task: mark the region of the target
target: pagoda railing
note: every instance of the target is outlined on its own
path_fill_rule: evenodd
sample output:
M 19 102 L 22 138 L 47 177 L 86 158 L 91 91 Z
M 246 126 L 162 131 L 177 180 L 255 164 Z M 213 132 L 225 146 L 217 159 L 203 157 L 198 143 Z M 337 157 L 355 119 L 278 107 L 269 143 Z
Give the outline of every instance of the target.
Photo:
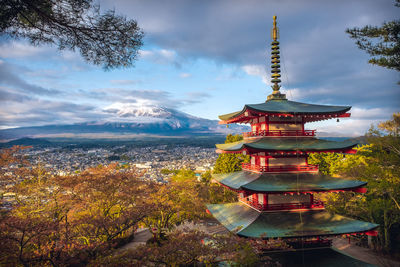
M 264 130 L 260 130 L 262 131 L 258 131 L 244 132 L 243 135 L 245 138 L 252 137 L 272 136 L 278 137 L 283 136 L 315 136 L 316 130 L 268 130 L 270 131 Z
M 286 172 L 290 171 L 317 172 L 318 170 L 318 165 L 291 165 L 271 166 L 267 166 L 253 165 L 250 163 L 242 163 L 242 169 L 247 170 L 262 172 Z
M 265 207 L 264 210 L 277 210 L 296 209 L 300 209 L 319 208 L 324 208 L 324 203 L 321 201 L 315 201 L 312 203 L 306 202 L 294 203 L 290 203 L 274 204 L 270 204 Z
M 324 247 L 331 247 L 332 243 L 332 240 L 328 239 L 324 239 L 306 240 L 301 240 L 303 239 L 296 241 L 289 241 L 287 242 L 292 248 L 297 249 L 313 248 Z
M 241 201 L 246 203 L 251 206 L 259 210 L 264 211 L 286 210 L 299 209 L 319 209 L 324 208 L 324 203 L 321 201 L 306 202 L 292 203 L 269 204 L 263 204 L 259 203 L 253 197 L 254 201 L 249 201 L 245 198 L 240 198 Z

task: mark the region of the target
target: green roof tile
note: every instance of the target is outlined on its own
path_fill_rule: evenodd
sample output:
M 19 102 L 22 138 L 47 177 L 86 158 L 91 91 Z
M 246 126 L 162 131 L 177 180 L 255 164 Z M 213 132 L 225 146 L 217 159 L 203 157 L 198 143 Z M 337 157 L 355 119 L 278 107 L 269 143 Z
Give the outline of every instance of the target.
M 246 171 L 237 172 L 222 174 L 214 174 L 213 178 L 219 182 L 233 189 L 243 189 L 261 192 L 279 192 L 302 191 L 317 191 L 340 190 L 362 187 L 368 183 L 360 181 L 340 178 L 336 178 L 320 174 L 304 173 L 295 174 L 285 173 L 272 174 L 266 173 L 257 173 Z
M 359 232 L 363 232 L 375 229 L 379 225 L 349 218 L 322 210 L 296 211 L 260 212 L 255 210 L 239 202 L 235 203 L 223 204 L 211 204 L 207 205 L 208 209 L 217 220 L 229 230 L 241 236 L 256 238 L 274 238 L 278 237 L 285 238 L 290 238 L 307 236 L 336 235 Z
M 291 151 L 295 150 L 306 151 L 314 151 L 337 150 L 351 148 L 357 145 L 357 143 L 351 140 L 347 140 L 339 142 L 307 137 L 308 138 L 268 138 L 244 140 L 236 142 L 224 144 L 216 144 L 216 148 L 226 151 L 239 151 L 244 148 L 252 148 L 258 150 L 272 150 Z
M 286 100 L 270 100 L 259 104 L 249 104 L 245 105 L 243 109 L 239 111 L 227 114 L 221 115 L 218 117 L 222 120 L 229 120 L 245 112 L 246 109 L 250 109 L 256 111 L 268 113 L 275 113 L 298 114 L 329 114 L 342 113 L 346 112 L 351 109 L 351 106 L 342 106 L 320 105 L 310 104 L 292 101 Z
M 295 251 L 288 251 L 280 252 L 266 253 L 266 255 L 270 257 L 275 261 L 279 262 L 282 266 L 301 267 L 322 267 L 344 267 L 348 266 L 357 267 L 376 267 L 378 266 L 361 261 L 343 253 L 335 248 L 320 248 L 316 249 Z

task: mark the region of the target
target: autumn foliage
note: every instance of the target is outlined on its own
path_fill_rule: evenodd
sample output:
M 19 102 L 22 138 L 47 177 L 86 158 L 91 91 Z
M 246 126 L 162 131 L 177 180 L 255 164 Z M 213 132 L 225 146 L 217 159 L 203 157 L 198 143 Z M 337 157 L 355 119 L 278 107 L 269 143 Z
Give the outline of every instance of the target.
M 231 200 L 232 194 L 227 193 L 224 188 L 210 182 L 209 172 L 199 180 L 192 170 L 178 170 L 168 184 L 160 185 L 141 179 L 143 173 L 115 164 L 90 168 L 81 173 L 67 176 L 51 176 L 41 165 L 32 166 L 24 159 L 22 146 L 2 150 L 0 154 L 0 177 L 2 185 L 0 209 L 0 265 L 13 266 L 62 266 L 109 265 L 113 266 L 130 265 L 184 265 L 196 263 L 208 264 L 227 260 L 237 262 L 251 262 L 256 260 L 257 256 L 248 242 L 233 236 L 216 236 L 193 230 L 184 231 L 176 230 L 176 226 L 189 221 L 197 221 L 205 219 L 209 216 L 205 211 L 205 203 L 215 203 Z M 119 248 L 132 240 L 138 227 L 149 227 L 154 234 L 153 242 L 125 253 Z
M 152 203 L 148 203 L 146 196 L 153 189 L 153 185 L 139 179 L 139 172 L 119 169 L 117 165 L 103 166 L 89 169 L 81 174 L 61 177 L 48 175 L 40 166 L 23 166 L 22 160 L 13 156 L 18 149 L 5 150 L 1 155 L 2 167 L 17 164 L 16 173 L 2 173 L 2 182 L 7 184 L 7 198 L 3 195 L 1 204 L 2 210 L 0 225 L 0 242 L 1 248 L 0 261 L 7 265 L 45 265 L 84 264 L 124 242 L 131 238 L 139 222 L 150 213 Z M 14 181 L 10 183 L 9 177 L 14 177 Z M 10 208 L 9 201 L 13 204 Z

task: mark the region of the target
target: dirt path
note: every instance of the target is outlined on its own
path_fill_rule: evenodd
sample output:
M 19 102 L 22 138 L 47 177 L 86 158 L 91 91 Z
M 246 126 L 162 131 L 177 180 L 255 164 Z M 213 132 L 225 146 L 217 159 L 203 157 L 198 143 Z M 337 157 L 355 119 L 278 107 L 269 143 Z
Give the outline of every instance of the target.
M 340 251 L 362 261 L 381 267 L 395 267 L 400 266 L 400 262 L 389 259 L 379 255 L 370 249 L 357 246 L 351 243 L 349 245 L 348 239 L 341 238 L 337 237 L 333 239 L 333 246 Z
M 130 249 L 137 247 L 137 246 L 146 244 L 147 240 L 149 240 L 152 236 L 152 235 L 148 228 L 144 228 L 139 230 L 135 233 L 134 239 L 131 242 L 120 248 L 121 250 Z

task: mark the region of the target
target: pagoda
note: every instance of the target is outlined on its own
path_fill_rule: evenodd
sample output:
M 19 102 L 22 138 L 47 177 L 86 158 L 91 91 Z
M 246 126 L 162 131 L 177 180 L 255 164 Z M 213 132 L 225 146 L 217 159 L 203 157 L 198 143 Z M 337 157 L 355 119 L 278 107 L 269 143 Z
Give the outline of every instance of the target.
M 280 92 L 280 56 L 276 16 L 274 16 L 272 34 L 271 71 L 273 92 L 264 103 L 256 104 L 246 104 L 242 110 L 219 116 L 221 124 L 240 123 L 250 123 L 251 131 L 243 134 L 243 140 L 237 142 L 217 145 L 217 153 L 240 153 L 250 156 L 250 163 L 242 163 L 242 171 L 223 174 L 214 174 L 212 178 L 222 185 L 238 193 L 239 202 L 235 203 L 207 205 L 207 210 L 228 230 L 242 237 L 270 239 L 271 238 L 282 238 L 295 245 L 301 241 L 302 246 L 330 246 L 329 236 L 359 234 L 376 235 L 377 224 L 357 220 L 328 212 L 324 208 L 324 203 L 313 198 L 315 193 L 333 192 L 338 193 L 348 191 L 366 193 L 366 183 L 361 181 L 332 177 L 320 174 L 317 165 L 308 164 L 309 153 L 332 152 L 350 154 L 357 153 L 353 148 L 358 144 L 350 140 L 338 142 L 316 138 L 316 130 L 305 129 L 305 123 L 350 117 L 351 106 L 316 105 L 287 100 L 286 95 Z

